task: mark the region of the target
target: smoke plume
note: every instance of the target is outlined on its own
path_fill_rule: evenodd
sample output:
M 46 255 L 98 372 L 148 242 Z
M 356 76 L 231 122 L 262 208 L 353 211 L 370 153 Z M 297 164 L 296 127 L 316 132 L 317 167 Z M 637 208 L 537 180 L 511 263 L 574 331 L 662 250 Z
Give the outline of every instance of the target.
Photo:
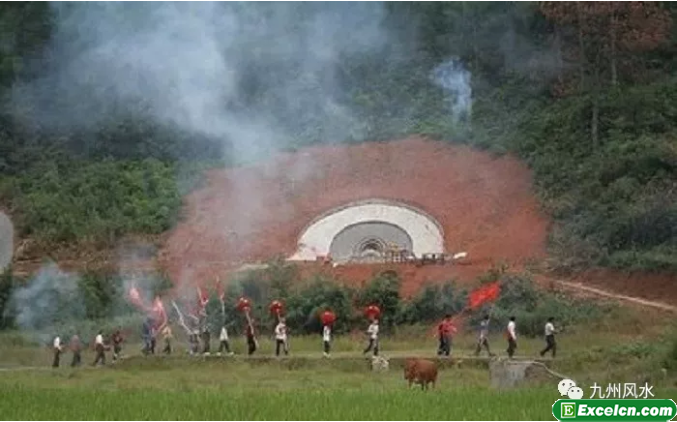
M 84 300 L 78 286 L 78 278 L 59 269 L 56 264 L 51 263 L 42 267 L 38 273 L 32 277 L 26 285 L 13 291 L 10 301 L 10 305 L 16 312 L 15 322 L 21 330 L 34 335 L 42 342 L 47 342 L 57 334 L 58 328 L 70 323 L 83 320 L 86 315 Z
M 55 4 L 57 31 L 49 51 L 53 63 L 41 79 L 26 86 L 17 86 L 14 98 L 20 109 L 29 103 L 43 125 L 65 129 L 94 127 L 125 113 L 135 113 L 194 134 L 224 141 L 224 151 L 238 162 L 250 161 L 290 145 L 301 137 L 330 141 L 341 141 L 360 131 L 359 117 L 351 109 L 340 80 L 340 68 L 348 57 L 381 49 L 386 45 L 386 37 L 380 25 L 383 13 L 381 4 L 245 3 L 162 2 L 150 3 L 114 3 Z
M 433 81 L 446 92 L 452 116 L 455 122 L 463 121 L 470 122 L 472 107 L 472 97 L 471 74 L 460 60 L 456 58 L 452 58 L 438 66 L 433 70 L 432 75 Z

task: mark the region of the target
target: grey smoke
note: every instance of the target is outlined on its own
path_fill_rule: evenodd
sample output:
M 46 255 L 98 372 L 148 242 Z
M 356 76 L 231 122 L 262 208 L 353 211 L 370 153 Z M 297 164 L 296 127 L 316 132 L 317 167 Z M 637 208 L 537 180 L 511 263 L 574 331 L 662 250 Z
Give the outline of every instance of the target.
M 469 121 L 472 113 L 472 97 L 471 74 L 460 60 L 454 57 L 439 65 L 433 70 L 432 75 L 434 82 L 444 90 L 446 94 L 453 120 L 456 122 L 463 121 Z
M 83 296 L 78 287 L 78 277 L 60 270 L 56 264 L 50 263 L 41 268 L 39 272 L 32 277 L 26 285 L 13 291 L 10 301 L 10 306 L 16 314 L 15 321 L 17 325 L 21 330 L 34 335 L 42 342 L 48 341 L 55 335 L 58 328 L 74 322 L 83 320 L 86 315 Z
M 177 127 L 190 133 L 222 140 L 237 161 L 250 161 L 287 146 L 302 137 L 335 142 L 361 135 L 362 124 L 347 102 L 345 90 L 341 87 L 339 71 L 347 56 L 377 51 L 386 46 L 387 37 L 380 24 L 383 18 L 383 5 L 379 3 L 238 3 L 180 2 L 112 3 L 55 4 L 57 32 L 49 52 L 54 63 L 40 81 L 15 88 L 14 97 L 17 110 L 30 106 L 31 114 L 47 127 L 88 128 L 110 120 L 118 113 L 130 112 L 149 115 L 160 123 Z
M 7 215 L 0 211 L 0 273 L 6 268 L 8 267 L 12 260 L 14 247 L 14 230 L 12 222 Z

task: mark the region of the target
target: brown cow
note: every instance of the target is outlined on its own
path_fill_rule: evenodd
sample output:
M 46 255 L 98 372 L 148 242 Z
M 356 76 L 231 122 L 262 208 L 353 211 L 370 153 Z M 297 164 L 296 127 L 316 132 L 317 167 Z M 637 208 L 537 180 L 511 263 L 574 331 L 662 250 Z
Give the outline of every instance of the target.
M 437 378 L 438 370 L 435 362 L 428 360 L 411 358 L 413 359 L 407 359 L 404 369 L 404 377 L 408 382 L 410 389 L 413 382 L 421 385 L 422 390 L 427 389 L 428 384 L 431 384 L 434 389 Z

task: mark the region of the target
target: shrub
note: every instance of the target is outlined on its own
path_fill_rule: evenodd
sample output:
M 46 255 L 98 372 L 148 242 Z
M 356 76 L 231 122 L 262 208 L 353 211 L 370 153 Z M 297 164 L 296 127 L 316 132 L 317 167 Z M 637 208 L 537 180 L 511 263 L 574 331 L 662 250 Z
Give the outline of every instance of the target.
M 495 323 L 490 327 L 494 331 L 504 331 L 510 317 L 515 316 L 518 334 L 530 337 L 542 336 L 545 323 L 549 317 L 555 318 L 556 325 L 562 327 L 582 321 L 597 319 L 610 310 L 591 301 L 571 298 L 557 293 L 549 293 L 538 289 L 535 284 L 527 275 L 503 275 L 500 280 L 501 294 L 495 304 L 489 304 L 474 312 L 469 321 L 475 327 L 485 313 L 489 313 Z
M 401 281 L 398 274 L 391 272 L 384 272 L 373 278 L 357 295 L 356 304 L 360 310 L 365 307 L 374 304 L 378 305 L 381 310 L 380 325 L 386 328 L 391 327 L 397 323 L 397 320 L 402 311 L 400 293 Z
M 287 303 L 287 323 L 304 333 L 321 333 L 322 325 L 319 316 L 323 311 L 329 308 L 335 313 L 337 318 L 333 332 L 340 333 L 348 332 L 355 321 L 352 304 L 354 291 L 342 286 L 332 279 L 321 276 L 315 276 L 307 287 L 297 290 L 289 299 Z
M 443 284 L 431 284 L 424 286 L 420 293 L 409 302 L 404 305 L 402 315 L 397 322 L 408 324 L 427 323 L 440 320 L 447 314 L 456 314 L 462 310 L 467 302 L 467 292 L 458 288 L 454 280 Z

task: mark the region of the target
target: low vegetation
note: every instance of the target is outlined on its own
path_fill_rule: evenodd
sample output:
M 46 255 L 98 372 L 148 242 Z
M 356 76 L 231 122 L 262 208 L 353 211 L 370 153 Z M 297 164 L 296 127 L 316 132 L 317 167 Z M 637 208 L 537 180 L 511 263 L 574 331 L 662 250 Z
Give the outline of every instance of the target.
M 224 318 L 233 333 L 240 333 L 244 325 L 243 316 L 236 310 L 236 300 L 243 295 L 251 299 L 254 305 L 253 313 L 260 331 L 270 332 L 275 322 L 267 307 L 273 299 L 283 300 L 287 311 L 287 324 L 298 334 L 321 333 L 320 313 L 329 306 L 338 316 L 335 332 L 340 334 L 363 328 L 364 318 L 362 311 L 369 304 L 378 304 L 382 311 L 381 324 L 386 334 L 407 326 L 424 325 L 432 327 L 447 314 L 458 315 L 467 308 L 468 292 L 453 281 L 434 283 L 425 286 L 418 295 L 409 300 L 400 296 L 400 280 L 396 273 L 377 273 L 361 288 L 346 287 L 335 280 L 318 275 L 298 282 L 296 266 L 277 259 L 266 270 L 248 272 L 232 280 L 227 289 L 224 306 L 226 313 L 224 317 L 217 292 L 213 291 L 207 309 L 212 330 L 216 334 Z M 482 277 L 482 280 L 500 280 L 502 295 L 496 303 L 463 315 L 472 330 L 484 313 L 490 313 L 497 322 L 493 328 L 500 332 L 509 317 L 514 315 L 519 319 L 521 334 L 532 337 L 540 336 L 544 322 L 552 315 L 561 324 L 568 325 L 583 321 L 593 321 L 612 311 L 613 307 L 586 300 L 577 300 L 538 289 L 528 275 L 515 275 L 495 271 Z M 48 300 L 52 303 L 68 303 L 68 311 L 61 314 L 58 306 L 51 306 L 44 310 L 44 316 L 31 327 L 37 330 L 47 330 L 55 322 L 64 327 L 76 325 L 94 327 L 101 320 L 106 328 L 112 328 L 111 318 L 134 316 L 134 310 L 126 300 L 124 279 L 118 275 L 102 273 L 86 273 L 81 276 L 73 276 L 77 285 L 76 292 L 53 289 L 38 292 L 35 301 Z M 8 272 L 0 277 L 0 313 L 4 327 L 12 328 L 18 311 L 11 299 L 12 293 L 33 286 L 37 279 L 20 282 Z M 169 280 L 161 277 L 143 279 L 143 285 L 149 300 L 172 286 Z M 178 318 L 169 302 L 164 304 L 172 320 Z

